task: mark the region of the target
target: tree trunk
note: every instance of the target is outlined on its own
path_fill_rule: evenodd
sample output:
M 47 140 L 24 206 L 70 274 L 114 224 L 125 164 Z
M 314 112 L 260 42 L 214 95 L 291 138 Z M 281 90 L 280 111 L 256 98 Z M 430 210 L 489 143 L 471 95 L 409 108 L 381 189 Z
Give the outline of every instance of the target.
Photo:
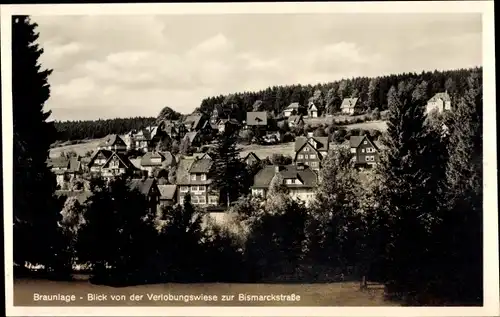
M 367 283 L 365 274 L 364 276 L 363 274 L 360 286 L 360 289 L 363 290 L 367 288 Z

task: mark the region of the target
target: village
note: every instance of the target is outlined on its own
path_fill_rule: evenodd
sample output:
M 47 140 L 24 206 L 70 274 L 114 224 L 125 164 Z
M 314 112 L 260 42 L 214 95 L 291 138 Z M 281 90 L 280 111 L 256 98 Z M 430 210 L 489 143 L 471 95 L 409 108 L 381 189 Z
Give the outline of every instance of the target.
M 283 155 L 276 153 L 269 157 L 261 157 L 253 151 L 242 152 L 240 159 L 249 167 L 260 166 L 253 176 L 253 183 L 250 191 L 253 196 L 265 196 L 274 176 L 279 173 L 292 198 L 303 201 L 307 205 L 313 201 L 321 176 L 322 163 L 329 154 L 341 147 L 347 147 L 352 155 L 352 167 L 368 172 L 378 163 L 383 146 L 378 140 L 379 133 L 345 133 L 329 134 L 324 132 L 328 127 L 309 126 L 309 132 L 304 129 L 304 121 L 321 120 L 334 122 L 332 115 L 320 113 L 312 100 L 306 105 L 293 102 L 277 115 L 256 108 L 246 113 L 246 120 L 239 121 L 231 117 L 230 113 L 221 107 L 217 107 L 208 115 L 196 112 L 186 116 L 181 120 L 163 120 L 156 125 L 130 131 L 124 135 L 109 135 L 87 155 L 51 157 L 46 163 L 56 176 L 59 196 L 74 196 L 83 203 L 91 194 L 88 184 L 88 179 L 97 177 L 108 181 L 120 175 L 128 176 L 130 187 L 137 189 L 157 208 L 183 203 L 185 194 L 189 193 L 193 204 L 210 213 L 226 212 L 228 205 L 221 204 L 219 194 L 211 185 L 213 181 L 209 174 L 213 161 L 208 151 L 216 137 L 229 129 L 233 129 L 241 134 L 245 131 L 252 131 L 253 138 L 249 142 L 259 148 L 271 147 L 282 142 L 293 142 L 293 154 L 288 162 Z M 447 91 L 437 94 L 428 101 L 425 110 L 428 115 L 432 112 L 440 113 L 451 110 L 451 101 Z M 358 98 L 345 98 L 340 106 L 340 115 L 349 117 L 360 114 Z M 158 145 L 166 135 L 171 140 L 177 140 L 189 148 L 182 153 L 159 149 Z M 296 130 L 292 139 L 282 131 Z M 263 160 L 273 163 L 262 165 Z M 275 158 L 281 155 L 282 160 Z

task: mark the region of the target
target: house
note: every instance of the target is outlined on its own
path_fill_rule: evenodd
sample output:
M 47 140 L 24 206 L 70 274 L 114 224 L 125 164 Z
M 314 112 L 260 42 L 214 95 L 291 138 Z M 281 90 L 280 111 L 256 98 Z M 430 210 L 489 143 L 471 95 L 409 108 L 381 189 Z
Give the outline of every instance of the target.
M 149 212 L 155 213 L 158 205 L 160 201 L 160 192 L 157 183 L 155 179 L 147 178 L 143 178 L 141 179 L 132 179 L 128 180 L 127 184 L 130 190 L 136 190 L 145 196 L 147 200 L 149 207 Z
M 341 112 L 345 114 L 354 115 L 357 111 L 359 106 L 358 102 L 358 98 L 344 98 L 341 105 Z
M 427 103 L 426 108 L 426 114 L 428 114 L 432 112 L 433 111 L 437 111 L 438 113 L 442 113 L 443 111 L 447 111 L 451 110 L 451 99 L 449 95 L 446 90 L 446 92 L 443 92 L 435 94 Z
M 187 131 L 191 132 L 193 131 L 197 131 L 201 128 L 204 121 L 203 115 L 198 113 L 194 113 L 186 117 L 183 123 Z
M 294 114 L 298 114 L 300 107 L 299 103 L 298 102 L 294 102 L 289 105 L 289 106 L 284 109 L 283 113 L 284 117 L 289 117 Z
M 365 135 L 361 136 L 351 136 L 349 140 L 350 151 L 354 157 L 352 159 L 355 166 L 366 167 L 370 167 L 375 165 L 379 160 L 379 149 L 377 145 L 369 139 L 369 137 Z
M 309 167 L 313 170 L 318 171 L 321 167 L 321 163 L 324 158 L 328 155 L 329 148 L 329 144 L 328 137 L 297 137 L 295 141 L 295 155 L 294 162 L 297 164 L 303 164 Z
M 189 192 L 191 196 L 191 202 L 195 205 L 205 206 L 214 205 L 218 205 L 219 201 L 219 194 L 211 188 L 212 181 L 208 175 L 213 162 L 211 159 L 206 158 L 202 159 L 190 158 L 184 158 L 179 161 L 176 174 L 176 183 L 178 187 L 177 201 L 181 204 L 183 204 L 185 195 Z
M 255 163 L 260 161 L 260 158 L 253 152 L 249 152 L 243 159 L 243 160 L 247 165 L 251 165 Z
M 308 106 L 307 113 L 308 111 L 308 117 L 313 118 L 319 117 L 318 116 L 318 109 L 316 105 L 311 101 Z
M 175 204 L 176 203 L 177 185 L 173 184 L 165 184 L 161 185 L 157 185 L 160 194 L 159 201 L 160 206 L 171 206 Z
M 300 124 L 304 124 L 303 116 L 301 115 L 292 115 L 288 117 L 288 124 L 290 128 L 296 127 L 300 125 Z
M 106 161 L 100 168 L 99 174 L 103 177 L 108 179 L 114 177 L 126 174 L 135 170 L 134 166 L 129 160 L 127 156 L 122 153 L 116 152 L 112 152 Z
M 239 127 L 239 122 L 235 119 L 220 119 L 218 123 L 218 129 L 219 133 L 224 133 L 229 127 L 232 128 L 237 129 L 235 128 Z
M 234 107 L 223 107 L 222 105 L 218 104 L 214 106 L 214 108 L 211 115 L 209 120 L 212 125 L 217 125 L 220 119 L 225 118 L 227 118 L 231 116 L 232 108 Z
M 57 190 L 53 193 L 58 197 L 61 198 L 65 198 L 67 199 L 71 197 L 75 197 L 78 201 L 80 204 L 84 204 L 87 200 L 92 194 L 92 192 L 90 191 L 84 190 L 80 191 L 64 190 Z
M 90 158 L 88 165 L 88 169 L 92 174 L 100 173 L 101 171 L 102 166 L 106 163 L 111 156 L 113 152 L 109 150 L 99 149 L 98 150 L 94 152 Z
M 56 175 L 56 181 L 58 186 L 62 187 L 65 182 L 70 181 L 82 174 L 83 172 L 82 164 L 79 157 L 73 157 L 69 158 L 63 157 L 59 157 L 55 158 L 51 158 L 47 161 L 47 165 L 50 170 Z
M 148 152 L 144 154 L 141 158 L 140 163 L 140 169 L 148 172 L 149 176 L 152 176 L 155 169 L 166 168 L 170 167 L 175 166 L 176 161 L 174 157 L 171 152 L 166 151 L 164 152 L 155 151 L 153 152 Z
M 252 195 L 257 196 L 266 197 L 270 185 L 275 175 L 279 174 L 283 180 L 283 184 L 289 189 L 290 196 L 294 199 L 298 199 L 305 202 L 308 206 L 315 196 L 315 190 L 318 184 L 318 174 L 308 167 L 301 164 L 296 165 L 288 165 L 284 166 L 270 165 L 266 166 L 257 173 L 254 177 L 254 184 L 252 187 Z
M 246 123 L 247 126 L 259 126 L 266 127 L 267 125 L 267 112 L 247 112 Z
M 103 142 L 96 148 L 110 151 L 119 152 L 125 152 L 127 149 L 127 145 L 123 139 L 118 135 L 114 134 L 112 134 L 107 136 Z
M 150 148 L 152 136 L 151 138 L 151 132 L 147 129 L 142 129 L 137 132 L 137 133 L 133 134 L 132 139 L 132 144 L 131 148 L 142 151 L 147 152 Z
M 187 139 L 189 142 L 190 146 L 198 146 L 200 143 L 200 133 L 196 131 L 192 131 L 186 133 L 183 139 Z

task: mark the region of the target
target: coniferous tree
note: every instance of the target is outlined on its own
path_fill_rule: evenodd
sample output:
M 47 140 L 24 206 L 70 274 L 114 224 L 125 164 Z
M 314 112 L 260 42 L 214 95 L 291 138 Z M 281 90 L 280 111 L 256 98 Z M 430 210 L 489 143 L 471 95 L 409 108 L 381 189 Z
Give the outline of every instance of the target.
M 423 291 L 426 287 L 425 282 L 430 278 L 432 261 L 430 257 L 431 233 L 435 226 L 438 207 L 438 193 L 436 189 L 440 183 L 439 174 L 435 174 L 429 165 L 435 167 L 436 154 L 428 143 L 435 136 L 429 133 L 425 125 L 424 107 L 418 93 L 414 93 L 415 82 L 401 82 L 397 90 L 392 86 L 388 95 L 389 112 L 388 129 L 383 144 L 388 148 L 383 153 L 378 169 L 381 177 L 381 185 L 378 190 L 377 195 L 379 202 L 378 207 L 381 212 L 378 218 L 379 234 L 383 236 L 381 245 L 385 246 L 381 250 L 385 257 L 384 269 L 385 277 L 391 293 L 406 294 L 418 291 Z
M 213 160 L 213 163 L 209 172 L 209 176 L 213 181 L 211 186 L 220 192 L 221 202 L 228 204 L 233 201 L 236 201 L 240 195 L 245 193 L 247 189 L 243 187 L 247 182 L 248 175 L 245 163 L 240 158 L 240 150 L 237 146 L 237 132 L 232 129 L 227 129 L 224 133 L 220 133 L 216 140 L 215 146 L 211 149 L 209 153 Z
M 44 50 L 36 43 L 39 35 L 36 31 L 37 24 L 33 22 L 26 16 L 12 16 L 12 83 L 14 142 L 13 190 L 14 194 L 13 210 L 14 220 L 14 263 L 24 266 L 25 262 L 44 265 L 47 270 L 52 270 L 54 254 L 58 254 L 57 246 L 61 233 L 57 226 L 61 210 L 53 196 L 56 187 L 55 176 L 51 173 L 46 164 L 50 144 L 55 141 L 56 135 L 53 123 L 46 121 L 52 112 L 44 110 L 44 105 L 50 96 L 50 87 L 47 80 L 53 70 L 44 70 L 39 63 L 39 59 Z

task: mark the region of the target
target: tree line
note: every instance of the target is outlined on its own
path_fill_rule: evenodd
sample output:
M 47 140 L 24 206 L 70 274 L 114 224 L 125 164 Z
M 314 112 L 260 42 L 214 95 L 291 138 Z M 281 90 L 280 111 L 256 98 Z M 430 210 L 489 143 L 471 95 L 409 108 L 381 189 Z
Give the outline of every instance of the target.
M 279 116 L 285 108 L 293 102 L 297 102 L 303 107 L 299 109 L 299 114 L 307 114 L 307 105 L 309 101 L 313 101 L 321 113 L 335 114 L 339 112 L 343 98 L 359 98 L 361 112 L 377 110 L 383 111 L 388 109 L 387 95 L 391 87 L 397 87 L 400 82 L 413 81 L 420 82 L 425 81 L 427 85 L 424 94 L 427 100 L 437 93 L 447 91 L 452 98 L 463 95 L 467 90 L 467 79 L 471 73 L 482 71 L 482 67 L 441 71 L 424 71 L 418 74 L 414 72 L 373 77 L 357 77 L 313 85 L 305 85 L 273 86 L 257 92 L 239 92 L 227 95 L 214 96 L 203 99 L 200 106 L 197 110 L 203 113 L 210 114 L 217 105 L 221 106 L 231 116 L 240 120 L 245 120 L 247 111 L 267 111 L 274 114 L 274 116 Z
M 206 213 L 192 205 L 188 194 L 183 204 L 154 210 L 142 193 L 129 187 L 126 179 L 118 178 L 106 187 L 99 178 L 91 181 L 92 195 L 83 203 L 74 198 L 61 199 L 54 195 L 55 179 L 45 164 L 49 148 L 56 136 L 54 126 L 46 120 L 50 114 L 42 108 L 49 95 L 48 77 L 51 70 L 41 70 L 36 61 L 43 52 L 36 44 L 36 25 L 26 17 L 13 17 L 14 179 L 14 262 L 24 271 L 27 263 L 43 265 L 46 272 L 53 277 L 69 279 L 75 262 L 89 267 L 93 282 L 113 285 L 162 281 L 193 281 L 259 282 L 279 279 L 282 275 L 291 275 L 303 282 L 325 279 L 329 270 L 385 283 L 387 294 L 411 304 L 441 304 L 482 305 L 482 218 L 482 75 L 480 69 L 469 73 L 463 95 L 457 96 L 455 109 L 450 115 L 427 118 L 423 113 L 429 82 L 410 79 L 391 86 L 388 92 L 387 132 L 380 138 L 385 150 L 381 152 L 381 162 L 372 173 L 366 174 L 352 168 L 348 149 L 335 149 L 324 162 L 315 200 L 308 206 L 291 198 L 281 176 L 276 174 L 265 197 L 252 197 L 241 183 L 256 171 L 251 168 L 243 173 L 237 158 L 239 154 L 231 130 L 220 136 L 211 152 L 214 162 L 210 174 L 218 176 L 214 188 L 220 190 L 229 208 L 226 214 L 235 217 L 230 226 L 221 226 L 206 220 Z

